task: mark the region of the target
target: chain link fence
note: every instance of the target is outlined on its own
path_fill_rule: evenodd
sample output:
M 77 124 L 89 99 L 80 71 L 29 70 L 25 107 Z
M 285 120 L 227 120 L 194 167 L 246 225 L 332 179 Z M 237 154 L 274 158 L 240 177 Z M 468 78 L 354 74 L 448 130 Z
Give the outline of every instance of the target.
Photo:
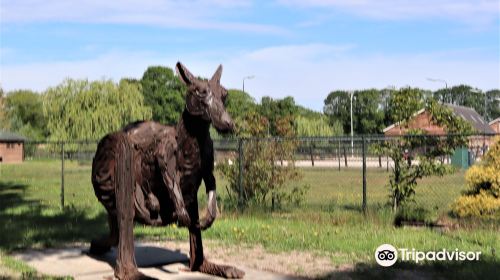
M 263 164 L 254 157 L 259 151 L 272 156 L 264 158 L 271 161 L 270 167 L 277 171 L 288 166 L 293 166 L 299 175 L 285 182 L 284 188 L 292 189 L 297 186 L 306 185 L 310 187 L 304 196 L 303 207 L 327 209 L 337 208 L 365 210 L 369 208 L 385 207 L 390 204 L 389 179 L 395 168 L 393 159 L 389 156 L 377 152 L 377 148 L 385 143 L 401 143 L 405 137 L 387 137 L 379 135 L 368 135 L 351 137 L 316 137 L 285 139 L 279 138 L 222 139 L 214 140 L 215 161 L 219 193 L 223 196 L 233 194 L 240 200 L 244 199 L 246 189 L 254 187 L 252 183 L 257 181 L 258 174 L 245 174 L 254 165 Z M 97 141 L 75 141 L 71 142 L 24 142 L 24 163 L 13 169 L 10 177 L 20 178 L 28 183 L 41 183 L 40 190 L 48 193 L 45 203 L 52 205 L 58 204 L 62 207 L 73 204 L 95 205 L 96 201 L 90 181 L 92 160 L 97 147 Z M 415 204 L 439 212 L 447 211 L 449 204 L 459 196 L 465 187 L 464 171 L 471 165 L 480 161 L 492 142 L 494 135 L 481 135 L 467 135 L 467 144 L 451 152 L 450 156 L 438 158 L 443 164 L 457 166 L 457 171 L 451 174 L 442 176 L 432 176 L 419 180 L 414 197 Z M 413 160 L 412 164 L 419 164 L 418 155 L 427 152 L 441 143 L 445 136 L 421 136 L 423 144 L 413 149 L 399 151 L 406 160 Z M 218 167 L 224 165 L 233 166 L 238 177 L 232 179 L 224 176 Z

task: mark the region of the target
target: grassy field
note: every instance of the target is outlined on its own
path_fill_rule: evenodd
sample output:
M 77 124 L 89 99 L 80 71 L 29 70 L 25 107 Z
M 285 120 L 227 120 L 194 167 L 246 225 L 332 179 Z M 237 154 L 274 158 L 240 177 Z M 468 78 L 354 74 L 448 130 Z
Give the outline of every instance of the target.
M 373 253 L 380 244 L 389 243 L 397 247 L 415 248 L 422 251 L 446 249 L 453 250 L 457 248 L 464 251 L 481 251 L 483 257 L 479 263 L 428 263 L 413 265 L 406 262 L 398 262 L 395 267 L 403 269 L 432 271 L 437 276 L 447 277 L 451 275 L 465 279 L 477 279 L 491 278 L 500 272 L 500 241 L 498 234 L 500 227 L 498 221 L 472 221 L 465 223 L 446 217 L 449 205 L 460 193 L 464 186 L 463 172 L 441 178 L 427 178 L 419 183 L 416 199 L 417 205 L 431 209 L 437 215 L 457 225 L 453 229 L 435 230 L 427 228 L 397 228 L 392 225 L 393 214 L 386 205 L 388 198 L 387 184 L 388 173 L 377 169 L 369 170 L 367 180 L 368 213 L 364 216 L 361 211 L 361 169 L 347 169 L 339 172 L 335 169 L 304 169 L 304 178 L 298 183 L 310 185 L 303 207 L 275 212 L 253 209 L 240 214 L 224 210 L 214 225 L 204 233 L 205 238 L 221 241 L 228 244 L 245 245 L 259 244 L 270 251 L 279 252 L 295 250 L 308 251 L 327 256 L 337 265 L 350 264 L 356 266 L 353 275 L 385 277 L 391 275 L 389 270 L 381 271 L 374 262 Z M 9 268 L 24 271 L 28 269 L 7 256 L 11 252 L 22 248 L 49 247 L 68 242 L 85 242 L 106 232 L 106 216 L 103 208 L 94 196 L 90 181 L 90 165 L 67 160 L 65 168 L 65 210 L 60 209 L 60 162 L 38 160 L 16 165 L 1 165 L 0 173 L 0 250 L 2 263 Z M 175 227 L 153 228 L 137 225 L 135 231 L 137 238 L 160 240 L 186 240 L 188 231 Z M 219 190 L 223 197 L 225 181 L 218 177 Z

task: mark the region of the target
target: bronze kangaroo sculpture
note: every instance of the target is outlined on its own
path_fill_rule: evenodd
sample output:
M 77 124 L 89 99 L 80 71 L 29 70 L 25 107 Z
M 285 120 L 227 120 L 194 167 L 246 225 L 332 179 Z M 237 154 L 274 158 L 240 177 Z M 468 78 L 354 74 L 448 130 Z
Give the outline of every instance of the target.
M 134 221 L 153 226 L 162 226 L 177 222 L 189 228 L 190 252 L 189 270 L 230 278 L 243 278 L 244 272 L 231 266 L 219 265 L 210 262 L 204 258 L 201 235 L 201 231 L 211 226 L 215 219 L 217 210 L 216 197 L 216 182 L 213 174 L 214 164 L 213 142 L 210 137 L 209 128 L 211 123 L 221 133 L 233 132 L 234 124 L 225 108 L 226 90 L 220 83 L 222 64 L 210 80 L 201 80 L 192 75 L 185 66 L 178 62 L 175 69 L 183 82 L 187 85 L 186 106 L 176 127 L 167 126 L 151 121 L 131 123 L 121 130 L 107 135 L 99 142 L 92 166 L 92 181 L 96 197 L 107 209 L 110 232 L 109 236 L 91 241 L 90 254 L 102 254 L 110 250 L 111 246 L 116 246 L 118 251 L 114 275 L 119 279 L 148 279 L 145 275 L 139 272 L 135 261 L 134 250 L 133 229 Z M 205 183 L 208 196 L 207 215 L 199 221 L 197 194 L 202 179 Z

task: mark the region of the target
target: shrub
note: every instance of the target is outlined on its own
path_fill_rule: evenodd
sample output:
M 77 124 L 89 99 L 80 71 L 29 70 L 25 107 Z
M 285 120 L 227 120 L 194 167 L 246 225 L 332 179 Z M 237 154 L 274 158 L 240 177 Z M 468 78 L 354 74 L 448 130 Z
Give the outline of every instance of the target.
M 229 181 L 227 206 L 235 206 L 237 201 L 242 206 L 254 205 L 263 206 L 267 206 L 270 202 L 272 209 L 281 207 L 284 202 L 292 204 L 301 204 L 307 190 L 307 186 L 291 188 L 287 187 L 287 183 L 299 180 L 302 176 L 298 169 L 294 166 L 293 153 L 297 145 L 293 140 L 250 138 L 243 141 L 243 175 L 242 179 L 243 187 L 242 193 L 240 195 L 239 178 L 239 158 L 237 164 L 231 165 L 227 163 L 222 163 L 217 165 L 217 169 Z M 255 113 L 247 115 L 244 123 L 240 127 L 239 135 L 246 137 L 250 136 L 257 137 L 265 137 L 267 132 L 268 123 L 267 119 Z M 288 118 L 284 118 L 276 120 L 276 130 L 280 135 L 288 138 L 293 136 L 293 128 Z
M 466 191 L 466 195 L 476 195 L 483 191 L 490 195 L 494 196 L 496 198 L 500 198 L 500 169 L 492 166 L 477 165 L 473 166 L 466 172 L 465 177 L 468 187 Z
M 478 216 L 476 217 L 496 215 L 500 213 L 500 137 L 496 137 L 493 141 L 494 143 L 484 157 L 483 161 L 478 165 L 471 167 L 466 173 L 465 177 L 468 187 L 462 196 L 457 199 L 452 205 L 452 212 L 455 216 L 459 217 Z
M 464 195 L 458 198 L 452 205 L 452 213 L 456 216 L 461 218 L 466 217 L 483 217 L 500 216 L 500 199 L 494 197 L 488 194 L 486 191 L 482 190 L 476 195 Z
M 431 99 L 426 106 L 432 117 L 431 121 L 435 124 L 446 128 L 447 136 L 443 137 L 428 135 L 426 131 L 421 129 L 412 129 L 408 124 L 413 115 L 409 110 L 408 103 L 419 98 L 413 95 L 420 93 L 411 89 L 408 89 L 397 92 L 393 97 L 393 107 L 399 117 L 396 118 L 400 126 L 405 129 L 405 135 L 397 139 L 388 140 L 371 147 L 372 151 L 379 155 L 384 155 L 390 157 L 394 163 L 389 179 L 390 201 L 395 212 L 399 206 L 412 201 L 416 191 L 418 180 L 428 176 L 441 176 L 452 173 L 455 169 L 450 166 L 443 163 L 440 158 L 451 155 L 456 148 L 465 146 L 467 142 L 466 134 L 471 130 L 470 124 L 455 116 L 450 109 L 444 107 Z

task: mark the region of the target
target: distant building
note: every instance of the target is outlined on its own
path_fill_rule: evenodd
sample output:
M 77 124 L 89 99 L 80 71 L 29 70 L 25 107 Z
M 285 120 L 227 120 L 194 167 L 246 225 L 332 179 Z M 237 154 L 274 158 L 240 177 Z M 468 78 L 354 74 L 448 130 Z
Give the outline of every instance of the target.
M 27 139 L 17 134 L 3 131 L 0 131 L 0 163 L 21 163 L 24 158 L 24 143 Z
M 424 109 L 422 109 L 415 113 L 408 123 L 407 122 L 403 128 L 400 124 L 393 124 L 384 129 L 383 131 L 385 135 L 390 136 L 404 135 L 410 129 L 421 129 L 425 131 L 430 135 L 442 135 L 446 134 L 445 128 L 432 123 L 430 113 Z M 474 109 L 467 107 L 448 104 L 443 104 L 447 107 L 452 110 L 454 115 L 461 118 L 471 124 L 472 127 L 477 134 L 493 134 L 498 133 L 486 122 Z M 483 155 L 490 145 L 491 137 L 485 136 L 472 136 L 467 139 L 469 139 L 468 148 L 474 157 L 480 157 Z
M 494 120 L 489 123 L 490 128 L 497 133 L 500 133 L 500 117 Z
M 398 124 L 393 124 L 384 129 L 383 131 L 385 135 L 404 135 L 408 129 L 421 129 L 432 135 L 440 135 L 446 133 L 445 128 L 432 123 L 430 113 L 424 109 L 419 110 L 421 111 L 416 112 L 410 121 L 403 128 Z M 445 106 L 452 110 L 455 116 L 459 117 L 471 124 L 476 133 L 483 134 L 494 134 L 495 132 L 481 116 L 473 109 L 468 107 L 445 104 Z

